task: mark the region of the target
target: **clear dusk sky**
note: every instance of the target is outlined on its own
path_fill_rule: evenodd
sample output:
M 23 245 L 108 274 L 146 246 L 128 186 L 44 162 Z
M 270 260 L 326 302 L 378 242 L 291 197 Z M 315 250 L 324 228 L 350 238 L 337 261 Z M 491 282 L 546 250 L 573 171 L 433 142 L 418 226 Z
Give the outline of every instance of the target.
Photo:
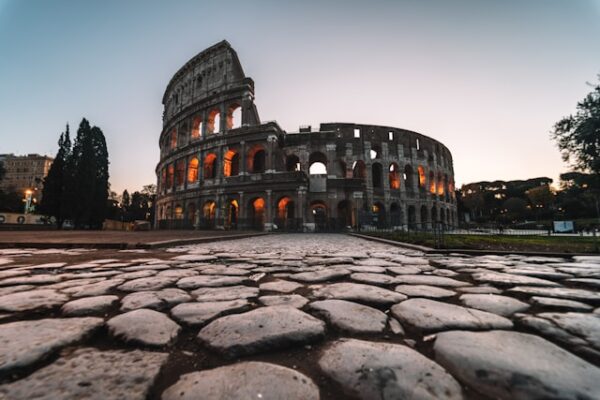
M 170 78 L 191 56 L 225 38 L 236 50 L 247 75 L 256 81 L 256 101 L 262 121 L 276 120 L 284 130 L 295 131 L 299 125 L 323 122 L 352 122 L 394 126 L 414 130 L 442 141 L 453 153 L 457 184 L 483 180 L 525 179 L 540 176 L 555 178 L 567 169 L 548 133 L 556 121 L 575 110 L 575 105 L 590 89 L 585 82 L 594 82 L 600 70 L 600 0 L 461 0 L 363 1 L 343 0 L 263 1 L 41 0 L 0 0 L 0 153 L 56 153 L 58 136 L 68 121 L 74 133 L 82 116 L 104 129 L 109 149 L 112 190 L 135 190 L 155 181 L 154 168 L 159 159 L 158 138 L 161 130 L 162 94 Z

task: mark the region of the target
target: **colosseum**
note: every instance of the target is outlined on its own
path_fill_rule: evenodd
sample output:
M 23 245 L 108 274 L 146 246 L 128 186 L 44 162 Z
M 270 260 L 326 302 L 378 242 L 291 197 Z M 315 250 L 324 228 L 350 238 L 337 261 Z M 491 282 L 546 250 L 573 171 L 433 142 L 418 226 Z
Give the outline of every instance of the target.
M 156 224 L 159 228 L 246 229 L 301 231 L 323 231 L 378 228 L 407 229 L 431 229 L 437 226 L 454 226 L 457 220 L 452 155 L 442 143 L 421 134 L 400 128 L 349 123 L 321 123 L 317 131 L 308 126 L 302 127 L 296 132 L 286 132 L 275 122 L 261 122 L 254 100 L 254 81 L 246 76 L 236 53 L 227 41 L 223 41 L 197 54 L 177 71 L 168 84 L 163 97 L 163 128 L 160 137 L 160 161 L 156 168 L 158 183 Z

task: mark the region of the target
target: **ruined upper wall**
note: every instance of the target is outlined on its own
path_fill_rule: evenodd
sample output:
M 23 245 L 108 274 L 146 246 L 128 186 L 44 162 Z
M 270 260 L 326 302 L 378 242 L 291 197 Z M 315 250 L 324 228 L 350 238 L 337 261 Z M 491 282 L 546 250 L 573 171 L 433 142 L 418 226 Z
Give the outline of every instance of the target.
M 204 50 L 191 59 L 175 73 L 166 88 L 162 102 L 164 106 L 163 122 L 166 126 L 172 118 L 192 106 L 198 105 L 202 107 L 215 107 L 222 103 L 237 101 L 240 105 L 242 100 L 253 101 L 254 95 L 254 82 L 245 76 L 243 69 L 236 53 L 228 42 L 224 40 Z M 258 117 L 256 112 L 256 121 Z

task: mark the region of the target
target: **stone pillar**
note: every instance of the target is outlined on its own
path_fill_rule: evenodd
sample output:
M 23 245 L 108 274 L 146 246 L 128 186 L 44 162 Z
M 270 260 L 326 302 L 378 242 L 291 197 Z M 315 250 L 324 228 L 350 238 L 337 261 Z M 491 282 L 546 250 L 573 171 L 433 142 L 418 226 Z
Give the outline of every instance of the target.
M 240 145 L 240 169 L 239 175 L 241 176 L 248 175 L 247 168 L 247 149 L 246 142 L 241 140 Z
M 308 221 L 307 220 L 307 216 L 308 204 L 305 203 L 306 201 L 305 197 L 306 193 L 306 186 L 299 186 L 297 192 L 296 214 L 296 218 L 301 219 L 302 225 L 302 229 L 305 230 L 305 225 Z
M 205 109 L 201 114 L 202 121 L 201 126 L 201 133 L 200 131 L 201 138 L 202 140 L 206 139 L 207 135 L 207 113 Z
M 272 203 L 272 190 L 266 190 L 267 197 L 266 202 L 265 217 L 264 230 L 267 231 L 271 231 L 273 228 L 273 217 L 272 212 L 273 208 Z
M 247 222 L 246 220 L 247 216 L 246 208 L 245 203 L 245 198 L 243 190 L 242 192 L 238 192 L 239 196 L 238 211 L 238 226 L 241 230 L 242 229 L 246 228 Z
M 275 172 L 274 165 L 274 161 L 273 159 L 275 151 L 274 150 L 275 145 L 277 142 L 277 136 L 275 135 L 268 135 L 267 139 L 266 160 L 265 165 L 265 172 L 268 173 L 273 173 Z
M 215 176 L 219 183 L 223 178 L 223 167 L 224 153 L 226 150 L 223 146 L 219 146 L 218 150 L 217 151 L 217 161 L 216 166 L 217 170 Z
M 333 143 L 326 144 L 327 168 L 327 177 L 330 178 L 336 178 L 335 172 L 336 168 L 335 162 L 336 160 L 336 144 L 334 143 Z

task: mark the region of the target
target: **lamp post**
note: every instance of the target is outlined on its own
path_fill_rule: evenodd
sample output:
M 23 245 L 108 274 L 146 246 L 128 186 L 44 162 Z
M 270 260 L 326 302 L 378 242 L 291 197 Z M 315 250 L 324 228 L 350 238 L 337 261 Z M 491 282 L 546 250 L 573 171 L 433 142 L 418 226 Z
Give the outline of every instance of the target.
M 28 214 L 30 211 L 32 199 L 33 190 L 28 189 L 26 190 L 25 191 L 25 203 L 24 214 Z

